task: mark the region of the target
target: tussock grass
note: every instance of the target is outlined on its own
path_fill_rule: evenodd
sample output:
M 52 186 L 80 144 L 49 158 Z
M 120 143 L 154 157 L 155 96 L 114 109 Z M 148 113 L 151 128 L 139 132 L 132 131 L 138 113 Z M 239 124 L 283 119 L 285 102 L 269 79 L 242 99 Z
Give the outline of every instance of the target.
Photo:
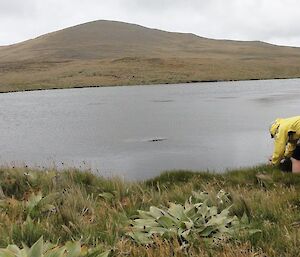
M 117 179 L 106 179 L 88 172 L 72 169 L 61 171 L 52 170 L 44 171 L 25 168 L 0 168 L 1 199 L 0 204 L 0 248 L 12 243 L 19 245 L 23 242 L 30 246 L 43 235 L 44 239 L 62 244 L 70 240 L 80 240 L 83 244 L 93 247 L 97 246 L 104 250 L 113 249 L 113 256 L 220 256 L 224 257 L 235 256 L 299 256 L 300 242 L 300 176 L 289 174 L 284 174 L 277 170 L 267 166 L 260 166 L 248 169 L 229 171 L 223 174 L 217 174 L 205 172 L 173 171 L 166 172 L 155 178 L 147 181 L 130 183 Z M 147 210 L 152 206 L 168 206 L 169 202 L 184 204 L 193 191 L 207 191 L 213 195 L 222 189 L 229 193 L 234 206 L 230 209 L 232 215 L 237 215 L 240 219 L 245 212 L 250 220 L 250 227 L 263 231 L 251 236 L 244 233 L 237 234 L 235 239 L 213 246 L 206 245 L 200 237 L 193 240 L 188 248 L 182 249 L 177 240 L 167 240 L 157 237 L 154 245 L 145 246 L 139 245 L 126 236 L 130 218 L 134 218 L 137 214 L 137 210 Z M 34 211 L 28 212 L 28 202 L 31 195 L 43 194 L 43 199 L 52 194 L 56 197 L 49 198 L 47 203 L 36 204 Z M 52 210 L 47 204 L 55 206 Z

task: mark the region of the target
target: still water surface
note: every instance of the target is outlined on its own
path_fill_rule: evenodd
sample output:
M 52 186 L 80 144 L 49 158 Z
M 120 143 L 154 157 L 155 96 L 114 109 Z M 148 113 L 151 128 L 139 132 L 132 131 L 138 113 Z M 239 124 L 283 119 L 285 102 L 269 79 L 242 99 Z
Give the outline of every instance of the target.
M 277 117 L 286 117 L 300 114 L 300 80 L 280 80 L 189 84 L 101 88 L 93 88 L 41 91 L 0 94 L 0 164 L 40 166 L 75 166 L 81 168 L 90 168 L 105 176 L 117 175 L 129 180 L 144 179 L 156 176 L 163 170 L 180 169 L 222 171 L 228 168 L 237 168 L 264 163 L 272 150 L 272 142 L 268 133 L 268 125 Z

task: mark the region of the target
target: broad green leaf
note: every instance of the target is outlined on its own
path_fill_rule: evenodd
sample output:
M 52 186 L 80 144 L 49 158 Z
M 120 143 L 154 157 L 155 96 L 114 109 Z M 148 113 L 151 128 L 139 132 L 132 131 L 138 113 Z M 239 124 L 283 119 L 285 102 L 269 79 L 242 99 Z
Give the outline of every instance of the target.
M 7 249 L 0 249 L 0 257 L 14 257 L 18 256 L 17 254 Z
M 176 224 L 171 218 L 164 216 L 163 216 L 157 219 L 157 223 L 161 225 L 162 227 L 167 228 L 171 228 L 177 225 Z
M 58 247 L 52 249 L 45 253 L 44 257 L 64 257 L 65 255 L 64 256 L 66 249 L 66 247 L 60 247 L 56 246 Z
M 165 235 L 163 234 L 167 233 L 171 231 L 172 232 L 171 230 L 166 228 L 160 227 L 152 227 L 154 228 L 150 228 L 148 234 L 151 235 L 156 234 Z
M 186 212 L 187 212 L 191 209 L 194 209 L 195 207 L 196 206 L 188 201 L 186 201 L 184 207 Z
M 242 217 L 240 221 L 241 221 L 242 224 L 249 224 L 249 219 L 246 213 L 247 212 L 244 212 Z
M 183 222 L 185 225 L 186 229 L 188 229 L 188 230 L 194 227 L 194 222 L 191 220 Z
M 67 253 L 66 257 L 76 257 L 80 256 L 81 252 L 81 244 L 78 242 L 69 242 L 67 243 L 66 244 Z
M 153 219 L 135 219 L 133 222 L 133 224 L 134 226 L 139 228 L 142 229 L 146 229 L 148 227 L 153 227 L 158 226 L 158 223 Z
M 206 217 L 210 211 L 210 208 L 204 203 L 202 204 L 198 207 L 197 213 L 202 215 L 202 217 Z
M 194 198 L 196 198 L 196 199 L 201 201 L 202 202 L 203 202 L 207 200 L 209 200 L 209 196 L 207 192 L 197 192 L 193 191 L 192 193 Z
M 138 210 L 139 216 L 140 218 L 145 219 L 149 219 L 149 218 L 153 219 L 153 217 L 150 213 L 146 211 Z
M 185 217 L 184 212 L 184 207 L 182 205 L 178 204 L 170 203 L 170 209 L 169 207 L 168 211 L 171 215 L 179 220 L 183 219 Z
M 43 252 L 46 252 L 50 250 L 51 249 L 53 249 L 57 247 L 58 246 L 48 242 L 45 242 L 43 246 Z
M 197 211 L 197 208 L 193 205 L 186 205 L 185 203 L 185 208 L 184 212 L 186 216 L 191 217 L 195 215 Z
M 112 251 L 111 250 L 107 250 L 109 251 L 106 251 L 102 253 L 99 255 L 96 256 L 98 257 L 109 257 L 109 255 L 110 255 Z
M 110 201 L 116 197 L 111 193 L 107 192 L 102 192 L 104 193 L 100 193 L 99 196 L 108 201 Z
M 54 206 L 52 204 L 60 197 L 60 193 L 52 193 L 48 195 L 40 199 L 40 200 L 37 205 L 39 205 L 36 207 L 40 208 L 43 208 L 45 206 L 50 205 Z
M 144 244 L 148 244 L 152 243 L 152 239 L 151 241 L 148 236 L 146 236 L 148 235 L 142 232 L 130 232 L 126 235 L 128 235 L 134 239 L 137 243 Z
M 42 237 L 36 242 L 35 242 L 33 246 L 29 249 L 28 253 L 28 257 L 37 257 L 42 256 L 43 244 L 43 237 Z
M 42 194 L 40 191 L 36 194 L 32 193 L 34 194 L 31 194 L 31 195 L 28 199 L 26 203 L 26 208 L 30 211 L 36 206 L 37 206 L 40 201 L 42 198 Z
M 258 229 L 248 229 L 247 232 L 249 235 L 253 235 L 258 233 L 262 233 L 262 230 Z
M 23 249 L 21 251 L 23 256 L 27 256 L 30 249 L 27 245 L 22 242 Z M 28 216 L 26 220 L 26 223 L 29 224 L 32 222 L 31 218 Z
M 209 208 L 209 214 L 210 218 L 212 216 L 214 216 L 218 214 L 218 210 L 216 206 L 211 206 L 213 207 Z
M 215 226 L 208 226 L 204 228 L 201 232 L 199 231 L 201 236 L 204 237 L 209 237 L 214 230 L 215 232 Z
M 154 218 L 157 219 L 162 216 L 164 215 L 164 211 L 154 206 L 152 206 L 151 205 L 150 210 L 149 214 Z
M 18 255 L 20 252 L 20 250 L 18 246 L 14 245 L 8 245 L 6 249 L 8 250 L 16 255 Z
M 188 241 L 188 238 L 191 231 L 190 229 L 186 230 L 185 231 L 181 233 L 181 235 L 184 239 Z
M 226 221 L 226 217 L 225 217 L 218 215 L 219 216 L 215 216 L 211 217 L 211 219 L 205 224 L 208 226 L 217 226 L 221 225 L 226 224 L 225 221 Z

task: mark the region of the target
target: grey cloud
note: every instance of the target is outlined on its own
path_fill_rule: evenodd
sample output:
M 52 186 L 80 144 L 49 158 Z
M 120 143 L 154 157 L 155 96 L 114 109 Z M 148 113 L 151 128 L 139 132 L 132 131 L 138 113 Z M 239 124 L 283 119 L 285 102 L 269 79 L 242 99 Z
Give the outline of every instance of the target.
M 34 0 L 30 0 L 19 2 L 21 1 L 15 0 L 11 0 L 9 1 L 4 0 L 0 1 L 0 16 L 2 20 L 4 17 L 11 18 L 17 18 L 21 17 L 32 16 L 33 12 L 35 12 L 36 8 L 36 5 Z
M 154 28 L 172 31 L 191 32 L 203 36 L 213 38 L 221 38 L 239 40 L 260 40 L 278 44 L 284 44 L 300 46 L 300 27 L 296 25 L 300 23 L 300 2 L 296 0 L 208 0 L 135 0 L 112 0 L 108 1 L 100 0 L 28 0 L 24 1 L 16 0 L 0 0 L 0 44 L 7 44 L 31 38 L 51 31 L 93 20 L 103 19 L 116 20 L 134 23 Z

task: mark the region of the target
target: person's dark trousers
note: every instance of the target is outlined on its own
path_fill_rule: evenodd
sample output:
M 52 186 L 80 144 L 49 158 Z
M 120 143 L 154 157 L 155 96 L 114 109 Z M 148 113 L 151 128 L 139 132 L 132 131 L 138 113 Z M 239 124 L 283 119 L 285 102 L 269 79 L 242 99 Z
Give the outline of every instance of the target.
M 283 172 L 292 172 L 292 162 L 290 158 L 285 158 L 284 161 L 283 159 L 279 165 L 279 169 Z

